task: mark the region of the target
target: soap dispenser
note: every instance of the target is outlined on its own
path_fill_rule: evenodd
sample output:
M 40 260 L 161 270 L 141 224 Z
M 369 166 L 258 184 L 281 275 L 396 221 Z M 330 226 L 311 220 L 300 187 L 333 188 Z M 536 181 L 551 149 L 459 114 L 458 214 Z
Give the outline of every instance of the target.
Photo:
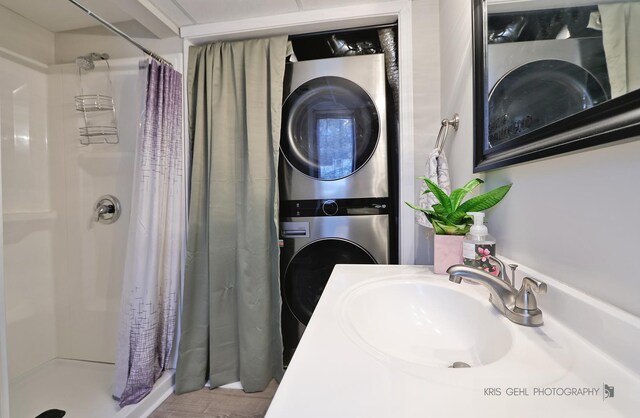
M 463 260 L 465 265 L 476 267 L 484 270 L 494 275 L 498 275 L 500 273 L 497 267 L 491 264 L 489 256 L 495 256 L 496 240 L 488 233 L 488 229 L 484 224 L 484 220 L 485 214 L 481 212 L 468 212 L 474 218 L 474 222 L 470 229 L 469 233 L 465 235 L 463 243 Z

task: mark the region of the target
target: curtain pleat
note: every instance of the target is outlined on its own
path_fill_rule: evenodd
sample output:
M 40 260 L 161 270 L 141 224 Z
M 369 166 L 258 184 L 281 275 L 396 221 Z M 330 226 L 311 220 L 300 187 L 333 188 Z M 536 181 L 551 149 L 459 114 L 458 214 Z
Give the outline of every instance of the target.
M 618 97 L 632 91 L 640 88 L 640 3 L 629 2 L 602 4 L 598 6 L 601 17 L 603 42 L 611 90 L 612 98 Z
M 240 381 L 247 392 L 262 391 L 272 378 L 280 379 L 283 373 L 280 321 L 279 258 L 277 221 L 277 172 L 284 71 L 288 38 L 280 37 L 233 42 L 220 42 L 190 48 L 188 70 L 189 126 L 192 155 L 189 221 L 180 346 L 176 376 L 176 394 L 201 389 L 208 379 L 213 387 Z

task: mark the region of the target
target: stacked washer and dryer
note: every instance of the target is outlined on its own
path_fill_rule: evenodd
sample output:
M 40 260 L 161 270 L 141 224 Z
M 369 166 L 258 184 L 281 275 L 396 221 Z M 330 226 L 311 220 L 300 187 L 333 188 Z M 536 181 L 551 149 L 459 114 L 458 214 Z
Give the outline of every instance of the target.
M 286 69 L 279 170 L 280 206 L 282 318 L 285 365 L 289 362 L 333 269 L 336 264 L 385 264 L 389 262 L 389 194 L 387 150 L 384 54 L 373 54 L 288 63 Z

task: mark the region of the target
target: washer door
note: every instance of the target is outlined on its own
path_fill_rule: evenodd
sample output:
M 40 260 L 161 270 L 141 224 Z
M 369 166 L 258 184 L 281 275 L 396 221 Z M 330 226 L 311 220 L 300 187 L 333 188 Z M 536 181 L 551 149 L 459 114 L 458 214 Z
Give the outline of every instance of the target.
M 301 85 L 290 94 L 283 106 L 283 119 L 281 139 L 281 150 L 287 161 L 296 169 L 306 175 L 319 180 L 335 180 L 349 176 L 364 165 L 375 151 L 379 136 L 379 117 L 373 100 L 362 88 L 353 82 L 344 78 L 331 76 L 313 79 Z
M 355 243 L 338 239 L 326 239 L 313 242 L 301 249 L 292 259 L 286 269 L 282 284 L 284 301 L 291 312 L 297 320 L 306 326 L 317 304 L 329 278 L 336 264 L 377 264 L 374 258 L 365 250 Z

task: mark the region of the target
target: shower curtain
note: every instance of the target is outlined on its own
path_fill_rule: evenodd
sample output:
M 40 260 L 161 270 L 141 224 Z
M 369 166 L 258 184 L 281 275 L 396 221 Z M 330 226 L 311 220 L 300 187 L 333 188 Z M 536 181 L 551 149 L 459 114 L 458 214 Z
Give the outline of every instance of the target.
M 283 372 L 280 321 L 279 257 L 277 225 L 277 192 L 276 175 L 278 160 L 284 71 L 287 47 L 287 37 L 275 37 L 267 39 L 216 43 L 190 48 L 188 74 L 189 126 L 192 157 L 187 253 L 179 354 L 176 375 L 176 394 L 198 390 L 209 380 L 212 388 L 240 380 L 246 392 L 262 391 L 272 378 L 281 379 Z
M 164 370 L 171 367 L 171 356 L 174 344 L 185 224 L 185 190 L 183 178 L 182 107 L 182 75 L 171 67 L 152 60 L 148 63 L 145 106 L 137 143 L 134 176 L 134 182 L 125 268 L 116 360 L 116 371 L 113 394 L 122 406 L 138 402 L 148 394 Z

